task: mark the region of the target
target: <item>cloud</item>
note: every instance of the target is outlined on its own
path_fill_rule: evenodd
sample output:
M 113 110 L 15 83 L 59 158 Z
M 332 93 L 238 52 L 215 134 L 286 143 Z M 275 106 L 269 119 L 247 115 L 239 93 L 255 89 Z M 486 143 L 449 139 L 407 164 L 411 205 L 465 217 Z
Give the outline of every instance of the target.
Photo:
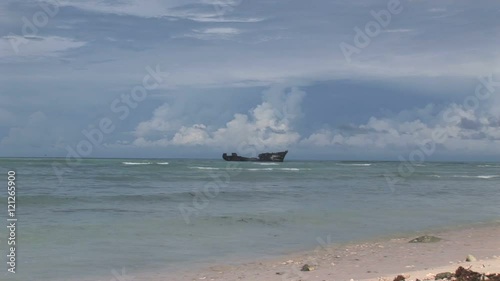
M 151 92 L 143 106 L 109 138 L 110 143 L 117 139 L 154 146 L 214 146 L 246 141 L 257 144 L 263 139 L 262 145 L 311 143 L 307 149 L 315 149 L 315 144 L 358 150 L 363 144 L 367 148 L 385 147 L 388 152 L 394 147 L 407 147 L 439 126 L 439 117 L 445 106 L 472 89 L 467 81 L 500 65 L 498 12 L 500 2 L 485 2 L 480 13 L 473 2 L 433 1 L 405 1 L 403 13 L 391 17 L 391 23 L 376 36 L 370 38 L 370 43 L 348 63 L 339 48 L 341 42 L 354 43 L 357 27 L 364 31 L 367 23 L 374 20 L 371 12 L 387 8 L 387 1 L 324 1 L 316 5 L 297 0 L 283 1 L 175 0 L 114 0 L 59 0 L 60 10 L 41 31 L 40 36 L 24 37 L 8 35 L 22 33 L 24 16 L 31 21 L 43 0 L 24 0 L 0 4 L 0 62 L 5 65 L 1 71 L 2 95 L 16 102 L 4 102 L 12 107 L 5 108 L 19 116 L 42 110 L 56 123 L 66 120 L 63 136 L 67 139 L 78 139 L 77 123 L 90 123 L 92 116 L 85 113 L 90 108 L 95 112 L 109 111 L 109 101 L 127 92 L 144 77 L 144 66 L 160 64 L 162 70 L 171 74 L 167 82 Z M 309 115 L 304 118 L 275 118 L 271 115 L 281 111 L 279 103 L 270 104 L 271 97 L 258 101 L 248 96 L 274 84 L 301 86 L 309 94 L 304 109 Z M 456 147 L 469 147 L 464 138 L 469 134 L 469 142 L 487 141 L 495 136 L 495 121 L 482 122 L 477 111 L 473 117 L 463 117 L 451 128 L 462 135 L 448 139 L 448 149 L 456 139 Z M 170 102 L 172 95 L 185 94 L 186 103 L 206 112 L 202 114 Z M 314 110 L 312 104 L 318 106 L 329 102 L 345 104 L 344 110 Z M 398 112 L 417 103 L 420 109 L 410 109 L 395 116 L 381 114 L 381 110 Z M 199 92 L 213 99 L 213 107 L 200 105 Z M 23 120 L 1 127 L 0 136 L 7 136 L 11 127 L 19 127 Z M 10 44 L 16 40 L 21 43 L 17 56 Z M 242 100 L 221 98 L 222 92 Z M 500 115 L 491 109 L 485 119 Z M 359 97 L 359 104 L 349 97 L 345 102 L 346 95 Z M 145 150 L 132 147 L 130 151 L 139 154 Z M 373 101 L 395 96 L 386 103 Z M 434 102 L 434 107 L 424 108 L 422 104 Z M 278 125 L 268 124 L 261 120 L 273 120 Z M 214 108 L 221 110 L 223 114 L 214 115 Z
M 58 0 L 59 4 L 62 6 L 67 6 L 77 8 L 83 10 L 99 13 L 122 15 L 128 15 L 140 17 L 150 18 L 167 16 L 171 15 L 171 9 L 182 4 L 182 1 L 161 1 L 157 0 L 143 1 L 116 1 L 112 2 L 110 1 L 88 0 L 73 0 L 69 1 L 65 0 Z M 194 1 L 187 0 L 186 3 L 193 3 Z
M 166 103 L 154 110 L 153 116 L 150 120 L 140 123 L 136 128 L 134 132 L 135 136 L 141 139 L 157 139 L 165 137 L 165 134 L 181 128 L 182 126 L 180 116 L 183 113 L 178 109 L 183 107 L 182 106 L 174 107 L 167 103 Z
M 39 36 L 34 36 L 26 37 L 15 35 L 0 37 L 0 58 L 24 58 L 29 57 L 52 56 L 58 56 L 63 52 L 72 49 L 84 46 L 86 42 L 79 41 L 69 38 L 54 36 L 43 37 Z
M 228 39 L 232 37 L 241 33 L 241 30 L 235 28 L 227 27 L 220 27 L 218 28 L 208 28 L 201 30 L 193 30 L 193 33 L 186 34 L 183 36 L 188 37 L 189 37 L 206 40 L 215 39 Z
M 93 0 L 59 0 L 60 5 L 73 7 L 91 12 L 148 18 L 155 18 L 168 17 L 186 19 L 201 22 L 236 22 L 243 23 L 258 22 L 264 19 L 253 17 L 249 18 L 237 17 L 226 18 L 225 15 L 230 14 L 241 4 L 242 0 L 219 0 L 215 1 L 203 0 L 172 0 L 168 1 L 154 0 L 144 1 L 138 0 L 118 1 L 111 3 L 112 2 Z
M 429 12 L 434 13 L 440 13 L 445 12 L 448 10 L 445 8 L 432 8 L 428 10 Z
M 202 31 L 198 31 L 205 34 L 216 34 L 229 35 L 233 35 L 241 33 L 239 32 L 241 31 L 235 28 L 224 27 L 220 28 L 208 28 Z
M 294 146 L 310 149 L 325 147 L 347 151 L 369 150 L 381 152 L 391 150 L 405 151 L 410 150 L 436 138 L 436 133 L 441 137 L 435 141 L 442 152 L 471 152 L 484 153 L 500 145 L 500 105 L 497 98 L 491 97 L 487 101 L 481 100 L 478 108 L 471 108 L 464 100 L 464 104 L 452 103 L 441 105 L 429 104 L 423 107 L 403 110 L 396 114 L 370 117 L 366 123 L 356 124 L 346 124 L 333 129 L 324 128 L 309 134 L 304 134 L 304 127 L 300 128 L 299 124 L 303 116 L 302 105 L 306 94 L 297 88 L 273 87 L 263 93 L 262 102 L 245 114 L 238 113 L 222 127 L 215 127 L 209 123 L 186 124 L 185 120 L 179 120 L 183 113 L 174 105 L 167 103 L 156 109 L 151 119 L 141 123 L 136 127 L 134 145 L 144 147 L 187 146 L 204 146 L 222 148 L 236 148 L 241 145 L 258 149 L 282 149 Z
M 52 145 L 54 140 L 51 127 L 49 124 L 47 116 L 41 111 L 37 111 L 30 115 L 26 123 L 22 126 L 14 127 L 9 130 L 8 135 L 4 138 L 0 140 L 0 145 L 3 146 L 34 147 L 43 147 L 48 145 Z
M 350 130 L 332 130 L 324 129 L 316 132 L 300 142 L 305 145 L 326 147 L 331 146 L 341 146 L 354 148 L 369 148 L 382 150 L 411 149 L 427 143 L 431 140 L 435 143 L 441 145 L 442 150 L 457 152 L 487 152 L 493 149 L 498 150 L 500 143 L 500 115 L 494 113 L 496 108 L 487 106 L 477 109 L 469 108 L 463 104 L 452 103 L 443 109 L 438 111 L 432 105 L 419 109 L 414 109 L 410 115 L 408 111 L 403 111 L 398 115 L 391 118 L 385 117 L 371 117 L 367 123 L 355 126 Z
M 135 131 L 136 138 L 133 143 L 138 146 L 165 146 L 176 145 L 183 146 L 202 145 L 216 147 L 236 148 L 242 145 L 254 147 L 258 149 L 269 148 L 284 148 L 299 141 L 300 135 L 294 128 L 295 122 L 302 117 L 301 104 L 306 94 L 297 88 L 274 87 L 264 92 L 261 104 L 250 110 L 248 114 L 237 113 L 223 128 L 213 128 L 207 124 L 180 125 L 179 121 L 174 118 L 177 114 L 170 111 L 172 107 L 168 104 L 163 105 L 154 111 L 153 118 L 138 125 Z M 155 139 L 159 134 L 163 138 Z
M 214 15 L 212 15 L 208 17 L 194 17 L 190 18 L 191 20 L 199 22 L 203 22 L 224 23 L 254 23 L 261 22 L 265 20 L 265 18 L 259 18 L 255 17 L 245 18 L 225 17 L 218 17 Z

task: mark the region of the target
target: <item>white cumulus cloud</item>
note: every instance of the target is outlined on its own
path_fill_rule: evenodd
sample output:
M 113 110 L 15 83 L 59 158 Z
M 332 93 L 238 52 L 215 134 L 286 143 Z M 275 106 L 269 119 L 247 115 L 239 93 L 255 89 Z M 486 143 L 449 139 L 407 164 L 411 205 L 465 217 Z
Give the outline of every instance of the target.
M 235 148 L 243 146 L 254 147 L 259 149 L 268 148 L 285 148 L 289 145 L 296 143 L 300 140 L 300 135 L 294 128 L 294 122 L 302 116 L 301 103 L 306 94 L 297 88 L 283 88 L 278 87 L 267 90 L 263 95 L 262 102 L 246 114 L 239 113 L 234 115 L 233 119 L 227 122 L 223 128 L 213 128 L 207 124 L 195 124 L 188 126 L 179 126 L 179 122 L 176 118 L 176 113 L 170 110 L 171 106 L 166 103 L 156 110 L 150 120 L 140 123 L 135 130 L 136 137 L 134 144 L 140 146 L 198 145 L 203 145 L 220 147 Z M 159 135 L 163 136 L 160 138 L 151 137 Z
M 487 152 L 492 150 L 497 151 L 500 147 L 500 115 L 496 113 L 496 106 L 487 105 L 476 108 L 470 108 L 463 104 L 454 103 L 437 112 L 432 110 L 434 106 L 430 105 L 423 109 L 415 109 L 411 115 L 409 111 L 402 112 L 397 116 L 391 118 L 383 117 L 371 117 L 366 124 L 352 125 L 347 128 L 336 130 L 319 130 L 300 142 L 306 145 L 325 147 L 332 146 L 341 146 L 353 148 L 394 149 L 411 149 L 431 141 L 447 151 L 454 151 Z

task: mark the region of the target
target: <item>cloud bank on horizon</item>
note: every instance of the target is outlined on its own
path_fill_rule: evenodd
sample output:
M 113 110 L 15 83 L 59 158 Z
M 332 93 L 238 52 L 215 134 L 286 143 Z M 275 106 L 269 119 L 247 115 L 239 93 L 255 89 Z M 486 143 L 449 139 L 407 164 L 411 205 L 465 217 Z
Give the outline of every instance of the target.
M 413 1 L 409 0 L 365 1 L 322 1 L 311 3 L 295 0 L 283 2 L 233 0 L 109 1 L 30 0 L 1 2 L 0 7 L 0 94 L 0 156 L 64 156 L 68 149 L 89 138 L 83 133 L 99 128 L 100 120 L 109 119 L 113 126 L 112 132 L 106 132 L 89 157 L 150 157 L 209 156 L 216 152 L 252 147 L 258 150 L 293 149 L 301 156 L 324 154 L 328 157 L 350 159 L 368 158 L 397 160 L 396 156 L 433 143 L 438 157 L 471 159 L 500 159 L 500 3 L 492 1 Z M 138 85 L 143 85 L 146 75 L 156 75 L 145 69 L 149 66 L 165 76 L 157 86 L 144 92 L 147 98 L 134 100 Z M 128 113 L 124 119 L 115 110 L 119 105 L 127 107 Z

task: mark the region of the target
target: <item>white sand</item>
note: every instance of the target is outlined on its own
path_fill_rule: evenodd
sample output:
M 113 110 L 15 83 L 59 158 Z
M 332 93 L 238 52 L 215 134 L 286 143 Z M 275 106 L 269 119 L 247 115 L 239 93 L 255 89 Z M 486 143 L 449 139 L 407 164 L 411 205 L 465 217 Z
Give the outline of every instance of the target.
M 399 274 L 406 276 L 411 280 L 422 279 L 434 280 L 434 274 L 445 272 L 454 272 L 460 266 L 481 272 L 500 273 L 500 225 L 489 225 L 431 233 L 421 233 L 440 237 L 444 239 L 438 243 L 420 244 L 407 243 L 418 235 L 386 240 L 344 245 L 336 245 L 321 247 L 313 251 L 295 254 L 276 260 L 264 260 L 235 266 L 217 265 L 199 271 L 189 272 L 179 272 L 150 276 L 143 278 L 137 276 L 137 280 L 173 281 L 200 280 L 226 280 L 230 281 L 243 280 L 261 281 L 308 280 L 320 280 L 348 281 L 352 279 L 357 281 L 380 280 L 392 280 Z M 305 263 L 314 266 L 316 270 L 309 272 L 299 271 Z M 466 257 L 470 254 L 474 255 L 479 260 L 476 262 L 465 262 Z

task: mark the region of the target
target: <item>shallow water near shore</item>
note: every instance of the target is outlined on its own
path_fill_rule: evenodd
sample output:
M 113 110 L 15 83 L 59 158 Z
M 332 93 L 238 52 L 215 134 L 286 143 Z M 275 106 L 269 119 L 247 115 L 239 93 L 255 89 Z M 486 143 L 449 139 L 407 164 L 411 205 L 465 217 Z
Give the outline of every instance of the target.
M 66 165 L 65 159 L 25 159 L 0 159 L 0 172 L 6 175 L 11 168 L 17 172 L 18 257 L 18 273 L 14 276 L 1 273 L 2 280 L 63 280 L 98 277 L 108 281 L 124 268 L 128 274 L 201 266 L 214 263 L 275 256 L 294 251 L 300 251 L 320 246 L 318 239 L 330 243 L 342 243 L 396 233 L 405 233 L 431 228 L 443 228 L 498 219 L 500 215 L 500 163 L 425 163 L 403 171 L 399 162 L 378 162 L 288 161 L 284 163 L 230 163 L 219 160 L 129 159 L 85 159 L 59 177 L 54 173 L 53 164 Z M 0 208 L 6 210 L 6 190 L 0 194 Z M 6 247 L 6 229 L 2 229 L 0 243 Z M 6 220 L 6 211 L 1 216 Z

